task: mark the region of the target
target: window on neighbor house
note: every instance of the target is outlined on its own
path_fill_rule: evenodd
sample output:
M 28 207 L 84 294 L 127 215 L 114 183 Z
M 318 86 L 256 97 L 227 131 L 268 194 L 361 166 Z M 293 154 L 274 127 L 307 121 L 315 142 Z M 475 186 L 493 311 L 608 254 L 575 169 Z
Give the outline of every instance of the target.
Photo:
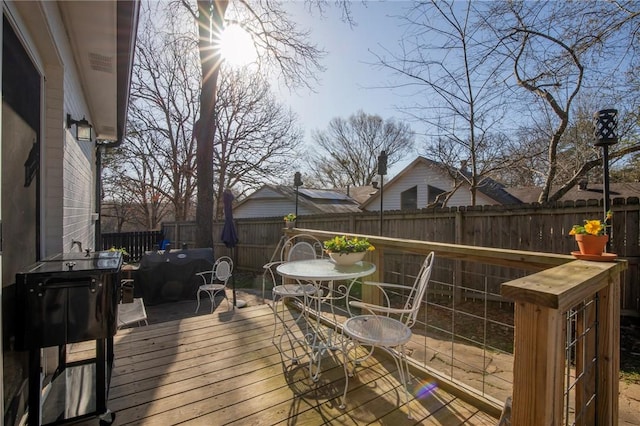
M 402 192 L 401 195 L 401 210 L 413 210 L 417 209 L 417 185 L 411 188 Z
M 435 202 L 438 195 L 439 195 L 445 192 L 445 191 L 436 187 L 429 185 L 428 184 L 427 204 L 431 204 Z

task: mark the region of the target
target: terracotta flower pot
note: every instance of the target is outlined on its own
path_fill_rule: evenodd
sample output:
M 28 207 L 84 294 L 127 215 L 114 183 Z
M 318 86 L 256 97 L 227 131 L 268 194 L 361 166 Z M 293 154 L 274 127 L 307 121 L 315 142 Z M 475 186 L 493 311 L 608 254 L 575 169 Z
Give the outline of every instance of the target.
M 575 239 L 577 243 L 580 250 L 581 254 L 600 255 L 604 252 L 605 247 L 608 240 L 608 235 L 575 234 Z

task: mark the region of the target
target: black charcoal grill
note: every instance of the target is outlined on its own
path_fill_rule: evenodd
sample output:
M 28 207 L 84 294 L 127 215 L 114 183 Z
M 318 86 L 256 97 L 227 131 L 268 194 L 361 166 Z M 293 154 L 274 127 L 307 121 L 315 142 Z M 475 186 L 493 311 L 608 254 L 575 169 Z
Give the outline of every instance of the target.
M 53 380 L 66 368 L 79 364 L 96 363 L 96 412 L 87 415 L 109 415 L 106 405 L 107 392 L 113 355 L 113 336 L 117 330 L 117 313 L 119 289 L 119 276 L 122 260 L 120 252 L 64 253 L 47 258 L 28 267 L 16 274 L 17 318 L 16 348 L 30 351 L 29 362 L 29 425 L 39 424 L 40 410 L 40 348 L 60 346 L 60 363 Z M 65 344 L 96 340 L 96 358 L 83 363 L 67 364 L 63 348 Z

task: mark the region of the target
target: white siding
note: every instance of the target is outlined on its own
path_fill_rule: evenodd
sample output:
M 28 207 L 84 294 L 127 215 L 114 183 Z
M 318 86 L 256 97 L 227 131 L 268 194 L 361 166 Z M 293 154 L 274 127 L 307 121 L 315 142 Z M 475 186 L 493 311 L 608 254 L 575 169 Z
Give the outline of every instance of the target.
M 10 5 L 11 13 L 18 25 L 18 31 L 43 77 L 42 91 L 41 174 L 41 219 L 42 255 L 46 256 L 71 250 L 71 240 L 80 240 L 85 248 L 93 248 L 94 236 L 94 222 L 90 221 L 95 204 L 95 149 L 93 143 L 80 143 L 74 140 L 75 128 L 66 130 L 66 114 L 70 113 L 75 119 L 85 117 L 92 122 L 83 94 L 67 34 L 56 2 L 18 3 Z
M 444 191 L 450 191 L 455 187 L 453 179 L 436 168 L 427 166 L 424 162 L 419 162 L 410 167 L 412 168 L 401 173 L 397 179 L 390 184 L 383 187 L 383 210 L 401 210 L 401 193 L 417 185 L 417 208 L 423 208 L 427 206 L 428 202 L 428 186 L 436 187 Z M 448 207 L 471 205 L 471 194 L 469 191 L 469 185 L 463 183 L 463 186 L 456 191 L 447 204 Z M 364 207 L 366 211 L 380 211 L 380 199 L 378 194 L 374 195 L 371 202 Z M 476 192 L 477 204 L 495 204 L 497 203 L 484 195 L 483 193 Z
M 256 199 L 250 199 L 234 209 L 234 218 L 259 218 L 281 216 L 283 217 L 289 213 L 295 213 L 295 202 L 282 197 L 279 199 L 266 199 L 262 198 Z M 301 216 L 308 214 L 315 214 L 315 212 L 306 211 L 299 203 L 298 208 L 298 215 Z

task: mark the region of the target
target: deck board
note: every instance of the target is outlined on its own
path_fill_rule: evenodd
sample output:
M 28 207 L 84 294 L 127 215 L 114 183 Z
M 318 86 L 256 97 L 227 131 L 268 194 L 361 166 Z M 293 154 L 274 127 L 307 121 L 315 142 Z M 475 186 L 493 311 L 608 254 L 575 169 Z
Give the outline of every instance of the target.
M 354 378 L 350 378 L 346 411 L 339 408 L 345 381 L 341 352 L 329 352 L 322 362 L 322 374 L 317 382 L 310 381 L 307 363 L 296 365 L 284 360 L 277 348 L 272 342 L 273 314 L 268 304 L 130 329 L 120 330 L 115 337 L 115 359 L 109 394 L 108 408 L 116 413 L 115 425 L 171 425 L 175 424 L 200 425 L 315 425 L 414 424 L 443 425 L 479 425 L 494 424 L 498 421 L 463 401 L 439 389 L 435 389 L 424 398 L 410 400 L 414 419 L 407 419 L 408 411 L 394 362 L 383 356 L 371 358 L 364 363 L 365 368 L 359 367 Z M 69 350 L 69 360 L 92 356 L 92 346 L 84 344 L 74 344 Z M 97 424 L 97 420 L 93 419 L 80 424 Z

